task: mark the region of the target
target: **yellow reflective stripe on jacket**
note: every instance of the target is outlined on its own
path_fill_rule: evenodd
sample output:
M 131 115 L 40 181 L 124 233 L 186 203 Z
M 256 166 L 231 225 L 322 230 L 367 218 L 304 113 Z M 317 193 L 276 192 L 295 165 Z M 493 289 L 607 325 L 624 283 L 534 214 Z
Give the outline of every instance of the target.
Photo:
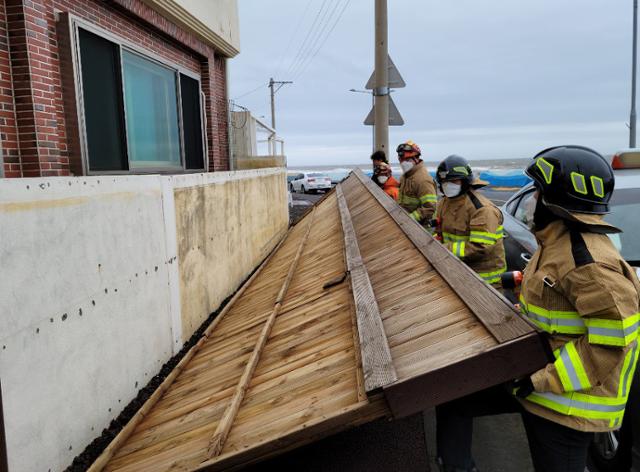
M 595 344 L 622 347 L 626 346 L 638 338 L 638 333 L 640 325 L 640 312 L 622 320 L 614 320 L 595 318 L 582 318 L 576 311 L 567 311 L 547 310 L 528 303 L 521 294 L 520 299 L 522 313 L 537 326 L 550 333 L 569 334 L 573 335 L 588 334 L 588 342 Z
M 625 346 L 638 338 L 638 330 L 640 323 L 640 313 L 637 313 L 632 316 L 621 320 L 595 319 L 586 319 L 588 330 L 588 337 L 590 343 L 614 346 Z
M 418 210 L 415 210 L 409 214 L 410 217 L 416 221 L 420 221 L 421 216 Z
M 488 245 L 495 245 L 499 240 L 503 238 L 504 232 L 503 226 L 499 226 L 494 234 L 493 233 L 482 231 L 478 231 L 472 230 L 470 233 L 470 237 L 469 241 L 472 242 Z
M 564 391 L 569 392 L 580 390 L 586 390 L 592 387 L 582 362 L 573 342 L 564 345 L 560 350 L 554 363 L 557 372 L 562 384 Z
M 419 199 L 420 204 L 431 203 L 436 203 L 437 201 L 437 195 L 435 194 L 424 194 L 426 195 L 422 195 Z
M 568 416 L 575 416 L 589 419 L 602 420 L 615 420 L 623 417 L 626 405 L 626 398 L 616 398 L 612 399 L 605 397 L 598 397 L 590 395 L 581 395 L 576 392 L 569 392 L 561 395 L 548 392 L 534 392 L 526 398 L 527 400 Z M 610 403 L 602 400 L 615 400 Z
M 506 271 L 506 267 L 502 268 L 492 272 L 480 273 L 479 271 L 478 275 L 486 282 L 490 284 L 500 282 L 501 278 L 501 274 L 505 273 Z
M 399 196 L 398 203 L 402 205 L 416 205 L 416 206 L 420 205 L 420 199 L 418 198 L 409 196 L 405 194 L 400 194 Z
M 570 334 L 577 335 L 586 333 L 587 329 L 583 320 L 577 312 L 573 311 L 567 311 L 549 310 L 527 303 L 522 294 L 520 297 L 521 311 L 530 321 L 543 330 L 550 333 Z
M 638 359 L 638 346 L 637 341 L 628 354 L 622 369 L 618 394 L 616 397 L 606 397 L 577 392 L 567 392 L 563 394 L 557 394 L 549 392 L 535 392 L 528 396 L 527 400 L 566 415 L 598 420 L 609 420 L 612 426 L 620 424 L 626 405 L 633 373 Z
M 457 241 L 452 244 L 452 250 L 451 248 L 452 253 L 458 257 L 459 258 L 463 258 L 465 254 L 465 246 L 466 242 L 464 241 Z
M 443 232 L 442 234 L 444 242 L 467 241 L 469 240 L 469 236 L 452 234 L 452 233 Z

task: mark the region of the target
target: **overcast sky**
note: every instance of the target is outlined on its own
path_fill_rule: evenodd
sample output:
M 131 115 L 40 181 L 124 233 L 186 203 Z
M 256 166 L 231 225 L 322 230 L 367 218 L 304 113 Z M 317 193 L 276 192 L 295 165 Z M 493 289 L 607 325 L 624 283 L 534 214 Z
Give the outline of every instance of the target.
M 408 86 L 392 93 L 406 125 L 391 128 L 390 148 L 409 138 L 419 143 L 427 160 L 439 160 L 454 152 L 470 159 L 514 158 L 528 157 L 550 145 L 573 143 L 590 146 L 606 154 L 627 146 L 630 103 L 632 0 L 389 0 L 389 52 Z M 371 96 L 347 91 L 352 88 L 363 89 L 374 65 L 374 0 L 239 0 L 241 53 L 230 61 L 230 97 L 270 122 L 270 109 L 267 82 L 272 75 L 275 80 L 294 80 L 294 84 L 283 88 L 277 95 L 277 131 L 285 140 L 289 166 L 366 163 L 371 151 L 371 128 L 361 124 L 371 107 Z

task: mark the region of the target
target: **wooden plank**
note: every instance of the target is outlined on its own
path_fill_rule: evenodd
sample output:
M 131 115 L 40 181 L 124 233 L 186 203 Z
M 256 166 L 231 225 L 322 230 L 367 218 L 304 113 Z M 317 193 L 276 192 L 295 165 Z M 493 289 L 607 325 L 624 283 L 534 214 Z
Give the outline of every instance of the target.
M 493 336 L 502 343 L 534 331 L 534 328 L 518 315 L 510 302 L 503 296 L 489 286 L 473 271 L 430 235 L 400 207 L 393 201 L 377 186 L 357 168 L 353 174 L 389 214 L 415 246 L 446 281 Z
M 407 379 L 384 388 L 385 396 L 395 418 L 400 418 L 414 414 L 434 406 L 513 379 L 530 374 L 543 367 L 549 362 L 544 347 L 545 340 L 537 333 L 531 333 L 525 336 L 497 346 L 485 352 L 420 376 Z
M 237 292 L 205 331 L 200 339 L 187 353 L 174 369 L 147 400 L 140 409 L 122 429 L 89 468 L 87 472 L 99 472 L 105 467 L 118 448 L 122 446 L 127 439 L 171 385 L 180 373 L 193 357 L 233 305 L 260 273 L 269 262 L 286 240 L 291 232 L 290 229 L 283 238 L 251 276 L 247 282 L 241 286 Z
M 350 276 L 357 321 L 365 386 L 366 391 L 370 392 L 396 381 L 397 377 L 391 356 L 391 354 L 373 289 L 361 257 L 355 232 L 340 183 L 336 190 L 344 237 L 344 244 L 347 266 Z
M 220 471 L 248 465 L 301 446 L 331 434 L 336 433 L 373 420 L 387 416 L 389 412 L 384 399 L 381 394 L 366 401 L 344 408 L 328 417 L 314 419 L 302 424 L 287 432 L 281 437 L 268 439 L 249 448 L 242 454 L 233 451 L 214 459 L 203 463 L 195 470 L 202 471 Z
M 310 216 L 305 236 L 301 240 L 294 258 L 291 264 L 286 278 L 281 288 L 277 298 L 271 315 L 265 324 L 249 361 L 238 384 L 232 400 L 219 423 L 210 441 L 207 451 L 207 458 L 211 458 L 219 455 L 223 448 L 230 430 L 250 383 L 251 378 L 257 365 L 276 318 L 279 312 L 305 246 L 312 229 L 316 210 L 314 209 Z

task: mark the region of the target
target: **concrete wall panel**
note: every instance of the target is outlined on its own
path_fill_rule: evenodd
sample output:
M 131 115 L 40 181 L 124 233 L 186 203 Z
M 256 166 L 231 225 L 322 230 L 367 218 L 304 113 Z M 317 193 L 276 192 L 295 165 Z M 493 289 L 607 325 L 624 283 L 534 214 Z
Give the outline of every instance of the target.
M 221 173 L 205 174 L 197 186 L 177 188 L 175 193 L 178 251 L 180 262 L 180 284 L 183 339 L 187 338 L 222 301 L 235 290 L 247 275 L 275 246 L 285 231 L 288 223 L 287 197 L 284 170 L 266 170 L 237 172 L 241 179 L 227 179 L 222 183 L 215 181 Z
M 286 194 L 283 169 L 164 177 L 156 176 L 15 179 L 0 180 L 0 372 L 10 470 L 62 470 L 124 408 L 226 296 L 232 293 L 287 229 Z

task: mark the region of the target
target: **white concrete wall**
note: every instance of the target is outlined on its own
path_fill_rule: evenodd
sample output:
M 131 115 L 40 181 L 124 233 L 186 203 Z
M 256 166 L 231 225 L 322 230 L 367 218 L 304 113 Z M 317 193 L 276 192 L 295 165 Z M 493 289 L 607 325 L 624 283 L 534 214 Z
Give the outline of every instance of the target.
M 197 18 L 213 31 L 236 49 L 240 50 L 239 20 L 237 0 L 173 0 Z
M 237 0 L 142 0 L 164 16 L 181 27 L 193 32 L 205 41 L 211 44 L 220 52 L 227 57 L 233 57 L 240 52 L 240 43 L 239 20 Z
M 283 170 L 268 170 L 227 173 L 216 182 L 198 174 L 173 177 L 147 176 L 21 179 L 0 180 L 0 372 L 10 471 L 62 470 L 109 423 L 178 349 L 191 333 L 185 332 L 179 279 L 184 279 L 178 251 L 181 239 L 190 237 L 190 226 L 176 226 L 186 208 L 177 209 L 174 194 L 208 184 L 226 188 L 228 201 L 246 202 L 237 193 L 243 191 L 242 181 L 252 186 L 284 182 Z M 265 218 L 242 220 L 262 235 L 265 252 L 277 242 L 275 233 L 286 229 L 286 220 L 263 229 Z M 213 272 L 230 264 L 222 250 L 216 257 L 201 258 L 196 270 Z M 219 301 L 238 287 L 238 273 L 232 279 L 216 279 Z M 286 192 L 270 192 L 274 207 L 286 207 Z M 233 238 L 238 228 L 219 219 L 217 229 Z M 254 260 L 245 265 L 245 277 L 263 255 L 254 250 Z M 242 202 L 231 211 L 250 214 Z M 204 320 L 208 313 L 197 315 Z

